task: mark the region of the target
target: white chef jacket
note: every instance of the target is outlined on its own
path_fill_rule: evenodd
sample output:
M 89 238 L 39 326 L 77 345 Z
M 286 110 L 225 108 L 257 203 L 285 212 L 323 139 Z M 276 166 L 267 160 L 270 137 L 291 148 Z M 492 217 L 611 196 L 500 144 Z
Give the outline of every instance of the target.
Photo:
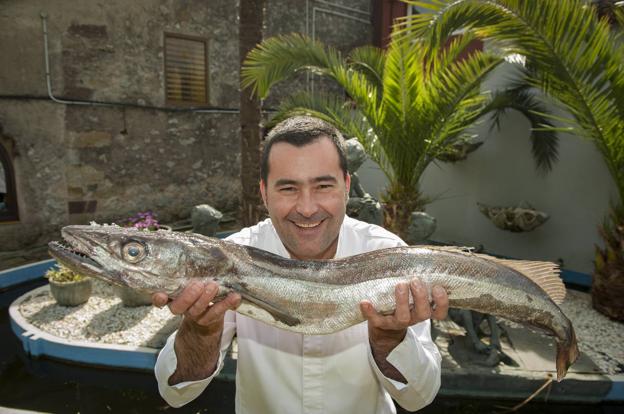
M 222 368 L 225 355 L 235 333 L 238 343 L 235 408 L 237 413 L 298 414 L 337 413 L 396 413 L 391 397 L 407 410 L 418 410 L 431 402 L 439 390 L 441 375 L 441 357 L 430 335 L 430 321 L 425 321 L 410 327 L 404 340 L 388 355 L 387 360 L 401 372 L 408 382 L 404 384 L 384 376 L 378 368 L 371 353 L 367 321 L 330 335 L 304 335 L 276 328 L 232 311 L 226 311 L 217 371 L 204 380 L 183 382 L 172 386 L 168 385 L 168 378 L 175 372 L 177 361 L 174 349 L 175 332 L 169 337 L 156 362 L 155 371 L 161 396 L 173 407 L 179 407 L 198 397 Z M 378 249 L 405 245 L 400 238 L 380 227 L 345 217 L 340 230 L 336 259 Z M 242 230 L 226 239 L 237 243 L 257 247 L 285 257 L 290 257 L 268 218 L 254 226 Z

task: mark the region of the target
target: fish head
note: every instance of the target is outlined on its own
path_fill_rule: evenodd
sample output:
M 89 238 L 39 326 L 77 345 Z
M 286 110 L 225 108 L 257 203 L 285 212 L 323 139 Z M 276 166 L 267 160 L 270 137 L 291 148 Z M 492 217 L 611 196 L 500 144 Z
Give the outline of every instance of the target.
M 164 292 L 170 294 L 177 292 L 192 278 L 213 277 L 216 281 L 232 267 L 231 261 L 223 251 L 220 240 L 207 238 L 191 234 L 166 231 L 148 231 L 111 225 L 73 225 L 62 228 L 61 233 L 66 244 L 55 242 L 49 244 L 49 253 L 65 266 L 78 273 L 106 280 L 115 284 L 149 292 Z

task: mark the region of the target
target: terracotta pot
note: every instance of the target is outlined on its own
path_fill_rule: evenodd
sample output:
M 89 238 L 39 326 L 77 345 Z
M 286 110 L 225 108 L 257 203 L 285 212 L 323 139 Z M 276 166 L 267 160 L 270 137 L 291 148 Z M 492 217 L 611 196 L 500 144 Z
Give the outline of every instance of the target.
M 79 281 L 71 282 L 57 282 L 53 280 L 49 280 L 50 290 L 52 295 L 58 304 L 62 306 L 76 306 L 86 302 L 90 297 L 92 290 L 92 283 L 91 279 L 87 278 Z
M 121 299 L 122 303 L 125 307 L 134 307 L 152 305 L 151 294 L 135 290 L 128 287 L 122 286 L 114 286 L 115 293 Z

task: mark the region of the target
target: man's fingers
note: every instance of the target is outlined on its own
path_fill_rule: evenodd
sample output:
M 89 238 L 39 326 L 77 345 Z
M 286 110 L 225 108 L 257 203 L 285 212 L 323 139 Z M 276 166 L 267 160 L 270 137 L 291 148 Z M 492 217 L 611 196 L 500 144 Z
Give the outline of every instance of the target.
M 363 315 L 368 321 L 369 324 L 377 327 L 383 324 L 384 317 L 377 312 L 371 302 L 365 300 L 360 302 L 360 308 Z
M 431 318 L 431 306 L 429 302 L 428 297 L 427 290 L 422 282 L 418 279 L 414 279 L 410 284 L 411 291 L 413 296 L 414 304 L 414 308 L 412 312 L 412 315 L 414 322 L 418 322 Z
M 161 308 L 167 304 L 169 299 L 167 294 L 161 292 L 157 292 L 152 295 L 152 304 L 157 307 Z
M 216 295 L 218 291 L 218 285 L 214 282 L 206 285 L 203 292 L 197 299 L 188 309 L 185 313 L 186 314 L 194 318 L 198 317 L 207 310 L 210 306 L 211 301 L 213 300 Z
M 445 319 L 447 315 L 449 306 L 448 295 L 446 291 L 443 287 L 437 285 L 432 288 L 432 295 L 433 301 L 435 305 L 432 315 L 433 318 L 439 320 Z
M 240 304 L 241 298 L 239 294 L 235 293 L 229 293 L 226 298 L 214 304 L 210 305 L 209 309 L 205 311 L 202 315 L 195 319 L 198 324 L 206 326 L 216 322 L 223 320 L 223 316 L 227 310 L 235 310 Z
M 408 283 L 401 282 L 396 285 L 395 292 L 396 308 L 394 314 L 394 318 L 395 322 L 398 327 L 405 327 L 409 326 L 411 318 L 411 314 L 409 306 L 409 287 Z
M 200 282 L 193 282 L 187 286 L 177 298 L 170 303 L 169 307 L 172 313 L 176 315 L 180 315 L 184 313 L 197 301 L 204 291 L 204 284 Z
M 236 310 L 240 304 L 242 299 L 240 294 L 234 292 L 230 292 L 227 296 L 224 301 L 227 305 L 228 310 Z

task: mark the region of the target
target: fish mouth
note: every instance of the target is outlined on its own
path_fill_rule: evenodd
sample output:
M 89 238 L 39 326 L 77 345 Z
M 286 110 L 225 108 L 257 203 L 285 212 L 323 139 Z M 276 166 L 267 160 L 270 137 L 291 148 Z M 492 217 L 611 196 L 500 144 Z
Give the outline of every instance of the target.
M 89 275 L 102 274 L 103 268 L 98 262 L 93 259 L 86 253 L 72 246 L 73 245 L 57 241 L 48 242 L 48 250 L 51 256 L 58 260 L 59 262 L 77 272 L 84 273 Z

